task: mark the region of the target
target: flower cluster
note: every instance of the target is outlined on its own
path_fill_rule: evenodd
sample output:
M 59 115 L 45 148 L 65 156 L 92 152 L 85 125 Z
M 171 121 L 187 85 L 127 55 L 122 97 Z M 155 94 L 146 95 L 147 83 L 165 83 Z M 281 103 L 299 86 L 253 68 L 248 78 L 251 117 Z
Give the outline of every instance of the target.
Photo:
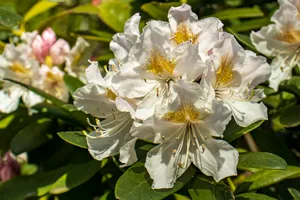
M 275 57 L 271 64 L 272 69 L 272 73 L 269 79 L 270 87 L 277 91 L 279 85 L 281 81 L 291 78 L 292 74 L 292 69 L 297 66 L 300 61 L 300 0 L 278 0 L 280 7 L 274 14 L 271 18 L 271 21 L 275 23 L 262 28 L 257 32 L 252 32 L 251 35 L 252 42 L 259 51 L 266 55 Z
M 216 18 L 207 18 L 199 21 L 196 14 L 192 12 L 190 6 L 184 5 L 171 8 L 168 13 L 169 22 L 159 21 L 149 21 L 140 33 L 139 28 L 140 18 L 139 14 L 135 14 L 126 22 L 123 33 L 117 33 L 110 44 L 110 48 L 116 57 L 110 60 L 109 65 L 106 69 L 106 74 L 103 78 L 96 62 L 92 62 L 86 72 L 88 84 L 74 92 L 74 104 L 78 109 L 97 117 L 96 124 L 92 125 L 95 130 L 87 135 L 88 150 L 93 157 L 98 160 L 120 153 L 120 160 L 126 167 L 138 160 L 134 148 L 137 138 L 159 144 L 148 152 L 145 165 L 153 181 L 152 188 L 172 188 L 178 177 L 182 175 L 192 163 L 204 173 L 218 181 L 228 176 L 236 175 L 236 167 L 238 160 L 238 153 L 232 146 L 222 139 L 224 130 L 232 116 L 238 125 L 245 127 L 259 120 L 267 120 L 267 109 L 262 103 L 258 103 L 264 96 L 263 91 L 255 88 L 258 84 L 267 80 L 270 74 L 270 68 L 265 58 L 243 49 L 231 34 L 222 31 L 223 24 Z
M 71 50 L 69 44 L 65 40 L 56 38 L 56 35 L 51 28 L 47 28 L 40 36 L 37 31 L 31 32 L 26 32 L 22 34 L 21 38 L 23 42 L 17 45 L 11 44 L 6 45 L 2 55 L 0 55 L 0 79 L 6 78 L 18 81 L 38 88 L 60 99 L 65 102 L 67 102 L 69 97 L 68 91 L 63 80 L 64 73 L 62 69 L 63 64 L 66 72 L 71 75 L 76 76 L 81 76 L 80 70 L 78 70 L 77 62 L 80 55 L 89 44 L 79 37 L 75 45 Z M 5 82 L 0 93 L 1 104 L 0 105 L 0 112 L 9 113 L 17 109 L 21 97 L 25 105 L 29 108 L 43 101 L 43 98 L 28 90 L 18 85 L 9 82 Z

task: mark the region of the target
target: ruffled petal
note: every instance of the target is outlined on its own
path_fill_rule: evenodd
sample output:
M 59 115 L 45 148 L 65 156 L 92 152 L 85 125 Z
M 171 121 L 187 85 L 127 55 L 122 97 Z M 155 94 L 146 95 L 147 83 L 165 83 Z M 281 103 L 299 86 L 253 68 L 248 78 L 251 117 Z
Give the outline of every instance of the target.
M 133 138 L 133 139 L 127 142 L 124 146 L 120 148 L 120 156 L 119 160 L 121 163 L 125 163 L 120 167 L 125 167 L 129 166 L 133 164 L 138 160 L 135 149 L 135 144 L 137 140 L 137 138 Z
M 9 93 L 5 92 L 2 89 L 0 92 L 0 97 L 1 101 L 0 108 L 0 112 L 5 113 L 10 113 L 14 111 L 18 108 L 20 97 L 22 96 L 24 92 L 20 87 L 16 86 L 13 86 L 9 88 Z

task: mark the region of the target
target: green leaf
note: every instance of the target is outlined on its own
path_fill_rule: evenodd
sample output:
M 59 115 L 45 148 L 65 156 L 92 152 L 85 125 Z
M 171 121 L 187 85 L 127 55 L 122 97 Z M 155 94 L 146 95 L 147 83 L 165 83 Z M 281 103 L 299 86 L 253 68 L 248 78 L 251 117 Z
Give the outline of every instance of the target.
M 231 29 L 227 27 L 226 30 L 230 33 L 234 35 L 236 39 L 247 47 L 251 50 L 256 51 L 256 49 L 252 43 L 250 37 L 248 35 L 240 34 Z
M 52 124 L 52 120 L 45 118 L 41 118 L 25 127 L 25 128 L 21 129 L 13 138 L 10 145 L 13 153 L 18 154 L 25 152 L 28 152 L 40 146 L 49 141 L 52 137 L 52 135 L 49 135 L 49 130 Z
M 280 123 L 285 127 L 295 127 L 300 125 L 300 105 L 296 105 L 289 107 L 283 111 L 283 112 L 280 116 Z
M 98 14 L 99 18 L 106 24 L 111 28 L 117 32 L 122 32 L 126 21 L 131 17 L 131 14 L 132 8 L 130 4 L 125 2 L 114 0 L 110 0 L 112 1 L 103 1 L 99 6 L 100 11 Z
M 3 79 L 6 80 L 22 86 L 35 93 L 50 101 L 54 104 L 58 106 L 63 106 L 61 105 L 66 104 L 64 102 L 51 95 L 48 94 L 39 89 L 32 86 L 28 85 L 25 84 L 11 79 L 5 79 L 7 78 Z
M 23 18 L 19 15 L 15 13 L 9 11 L 3 8 L 0 8 L 0 25 L 7 27 L 12 27 L 18 24 L 19 24 L 22 19 Z
M 113 34 L 109 33 L 110 32 L 98 31 L 90 31 L 89 35 L 88 33 L 74 32 L 76 33 L 70 33 L 71 36 L 76 37 L 81 37 L 88 40 L 91 40 L 103 42 L 110 42 L 112 39 Z
M 88 148 L 86 140 L 86 136 L 80 131 L 71 131 L 67 132 L 59 132 L 58 134 L 62 139 L 71 144 L 82 148 Z
M 230 26 L 231 29 L 237 32 L 247 31 L 260 28 L 269 24 L 270 23 L 270 19 L 268 17 L 264 17 L 266 18 L 255 19 L 243 21 L 241 23 L 234 25 Z
M 236 190 L 235 191 L 236 194 L 248 191 L 251 191 L 270 186 L 283 180 L 293 178 L 299 178 L 300 176 L 300 167 L 290 166 L 288 166 L 286 170 L 261 170 L 255 173 L 249 177 L 245 179 L 242 183 L 238 185 Z
M 51 2 L 47 1 L 43 0 L 45 1 L 40 1 L 33 6 L 32 7 L 25 15 L 22 21 L 22 24 L 24 24 L 28 21 L 36 16 L 37 16 L 55 7 L 59 5 L 59 3 L 57 2 Z
M 235 200 L 276 200 L 276 199 L 263 194 L 253 193 L 242 193 L 244 194 L 240 194 L 235 197 Z
M 176 183 L 172 189 L 153 190 L 151 187 L 152 180 L 148 174 L 143 162 L 138 162 L 131 167 L 121 176 L 117 182 L 115 189 L 115 194 L 117 199 L 128 200 L 141 200 L 139 199 L 148 200 L 155 200 L 162 199 L 172 194 L 182 188 L 188 181 L 192 179 L 196 171 L 193 167 L 189 167 L 185 173 L 178 179 L 177 179 Z
M 141 8 L 144 12 L 148 13 L 149 15 L 155 19 L 162 20 L 167 20 L 167 14 L 169 10 L 172 6 L 177 7 L 175 6 L 179 6 L 182 4 L 179 2 L 172 2 L 162 3 L 154 1 L 142 5 Z
M 247 170 L 248 168 L 252 168 L 271 169 L 286 169 L 287 165 L 287 164 L 284 159 L 274 154 L 269 153 L 265 152 L 249 152 L 247 153 L 240 153 L 239 158 L 238 168 Z
M 259 121 L 254 123 L 247 127 L 241 127 L 236 124 L 235 120 L 231 120 L 228 125 L 227 125 L 223 135 L 224 135 L 224 137 L 223 139 L 229 142 L 233 142 L 232 141 L 257 128 L 263 123 L 263 121 Z
M 264 15 L 264 13 L 259 9 L 261 8 L 254 6 L 256 7 L 250 8 L 240 8 L 228 9 L 221 11 L 218 12 L 210 16 L 215 17 L 216 17 L 220 19 L 221 20 L 225 20 L 237 18 L 246 18 L 263 17 Z
M 203 176 L 197 176 L 193 181 L 191 185 L 188 190 L 190 195 L 191 196 L 193 200 L 199 200 L 197 199 L 206 200 L 234 200 L 234 197 L 227 185 L 222 182 L 216 182 L 210 178 Z
M 64 77 L 63 78 L 66 85 L 70 93 L 71 94 L 72 94 L 79 88 L 84 86 L 84 82 L 83 84 L 79 79 L 69 75 L 64 75 Z
M 293 188 L 288 188 L 288 190 L 295 200 L 300 200 L 300 191 L 297 190 Z
M 76 187 L 85 182 L 89 179 L 96 173 L 100 170 L 100 163 L 94 160 L 86 163 L 70 165 L 45 173 L 39 173 L 29 176 L 20 176 L 10 180 L 0 185 L 0 193 L 2 199 L 16 200 L 23 199 L 27 199 L 28 197 L 41 196 L 46 194 L 50 192 L 51 193 L 55 194 L 68 191 L 69 190 Z

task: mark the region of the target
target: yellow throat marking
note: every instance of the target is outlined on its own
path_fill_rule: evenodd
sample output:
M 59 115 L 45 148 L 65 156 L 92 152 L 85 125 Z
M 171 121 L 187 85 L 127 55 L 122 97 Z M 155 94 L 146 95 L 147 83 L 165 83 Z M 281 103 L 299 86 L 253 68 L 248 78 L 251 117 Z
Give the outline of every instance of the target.
M 181 23 L 180 23 L 177 28 L 177 32 L 173 34 L 172 40 L 178 45 L 187 41 L 191 41 L 191 43 L 196 44 L 198 39 L 199 35 L 194 35 L 191 31 L 185 24 Z
M 233 65 L 231 57 L 225 56 L 221 58 L 221 60 L 220 65 L 216 73 L 216 85 L 219 86 L 228 86 L 233 79 L 235 75 L 232 69 L 233 69 Z
M 160 75 L 164 73 L 164 72 L 168 72 L 168 73 L 172 74 L 174 69 L 176 65 L 176 64 L 174 60 L 170 60 L 160 54 L 161 53 L 156 52 L 153 50 L 149 59 L 146 67 L 148 72 L 151 72 L 155 74 Z
M 292 27 L 290 26 L 287 28 L 282 30 L 282 31 L 277 37 L 278 40 L 292 44 L 296 43 L 300 43 L 300 30 L 296 30 Z
M 16 73 L 18 74 L 27 75 L 31 75 L 31 71 L 32 70 L 28 69 L 22 65 L 22 64 L 18 62 L 14 62 L 13 65 L 10 66 L 10 70 L 11 70 Z
M 107 90 L 107 95 L 106 93 L 107 98 L 111 99 L 111 100 L 115 101 L 115 100 L 117 96 L 116 95 L 112 90 L 108 89 Z
M 191 122 L 203 119 L 200 112 L 195 108 L 195 106 L 189 103 L 185 103 L 187 104 L 184 104 L 176 111 L 169 112 L 165 114 L 164 115 L 162 119 L 165 121 L 171 122 L 174 123 L 184 123 Z

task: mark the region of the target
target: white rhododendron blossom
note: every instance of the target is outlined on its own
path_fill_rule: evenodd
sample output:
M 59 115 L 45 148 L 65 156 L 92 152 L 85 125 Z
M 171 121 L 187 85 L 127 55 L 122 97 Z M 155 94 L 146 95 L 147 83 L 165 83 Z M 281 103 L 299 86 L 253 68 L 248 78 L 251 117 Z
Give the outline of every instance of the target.
M 208 87 L 206 92 L 215 94 L 213 98 L 223 102 L 231 111 L 237 124 L 241 126 L 246 127 L 259 120 L 264 120 L 268 119 L 267 110 L 266 106 L 262 103 L 256 103 L 265 97 L 263 91 L 259 89 L 253 90 L 258 84 L 267 80 L 270 75 L 270 67 L 267 63 L 265 58 L 257 55 L 250 51 L 245 51 L 237 42 L 232 35 L 223 32 L 223 37 L 212 49 L 211 60 L 207 62 L 208 67 L 202 78 L 201 83 L 202 87 Z
M 38 74 L 39 66 L 37 61 L 30 58 L 30 48 L 26 45 L 22 44 L 17 46 L 11 44 L 7 44 L 3 52 L 0 56 L 0 79 L 11 79 L 26 84 L 34 84 L 39 79 Z M 3 87 L 0 93 L 1 104 L 0 105 L 0 112 L 6 113 L 10 113 L 18 108 L 20 97 L 23 101 L 28 108 L 34 105 L 43 101 L 44 99 L 34 93 L 19 85 L 7 81 L 3 83 Z
M 88 84 L 76 90 L 77 91 L 73 94 L 74 100 L 74 104 L 78 109 L 97 117 L 95 125 L 90 124 L 96 129 L 87 135 L 86 140 L 87 138 L 88 149 L 90 153 L 95 159 L 100 160 L 107 157 L 115 155 L 120 153 L 120 161 L 126 166 L 130 165 L 137 161 L 137 157 L 134 148 L 136 140 L 134 137 L 129 134 L 133 121 L 132 117 L 135 107 L 134 101 L 127 102 L 126 100 L 119 97 L 117 92 L 111 87 L 111 80 L 116 72 L 112 71 L 107 72 L 106 76 L 103 78 L 98 68 L 97 62 L 92 62 L 86 71 L 86 75 L 88 82 Z
M 120 153 L 121 162 L 132 164 L 131 158 L 136 161 L 134 146 L 136 140 L 140 139 L 159 144 L 148 152 L 145 165 L 153 181 L 153 189 L 171 188 L 192 163 L 206 175 L 211 176 L 217 181 L 229 176 L 237 174 L 238 153 L 235 149 L 222 139 L 225 128 L 232 116 L 239 125 L 245 127 L 259 120 L 267 120 L 267 108 L 261 103 L 257 103 L 265 97 L 263 91 L 255 88 L 258 84 L 267 80 L 270 74 L 270 68 L 265 58 L 258 56 L 254 52 L 244 50 L 230 34 L 222 31 L 222 24 L 217 18 L 198 19 L 196 14 L 192 12 L 190 6 L 184 5 L 171 8 L 168 14 L 169 22 L 157 21 L 149 21 L 140 33 L 139 28 L 140 16 L 136 13 L 126 22 L 123 33 L 117 33 L 110 44 L 110 48 L 116 57 L 110 60 L 106 76 L 103 79 L 95 62 L 86 71 L 88 84 L 74 92 L 75 105 L 78 109 L 86 112 L 100 119 L 93 125 L 96 130 L 87 135 L 88 149 L 92 156 L 98 160 Z
M 280 8 L 274 14 L 270 20 L 275 23 L 262 28 L 257 32 L 251 32 L 251 39 L 257 50 L 268 56 L 272 56 L 276 57 L 271 64 L 272 69 L 272 73 L 269 79 L 270 85 L 274 90 L 278 90 L 278 87 L 281 81 L 291 78 L 292 74 L 292 70 L 300 61 L 300 19 L 299 15 L 300 11 L 300 0 L 279 0 Z

